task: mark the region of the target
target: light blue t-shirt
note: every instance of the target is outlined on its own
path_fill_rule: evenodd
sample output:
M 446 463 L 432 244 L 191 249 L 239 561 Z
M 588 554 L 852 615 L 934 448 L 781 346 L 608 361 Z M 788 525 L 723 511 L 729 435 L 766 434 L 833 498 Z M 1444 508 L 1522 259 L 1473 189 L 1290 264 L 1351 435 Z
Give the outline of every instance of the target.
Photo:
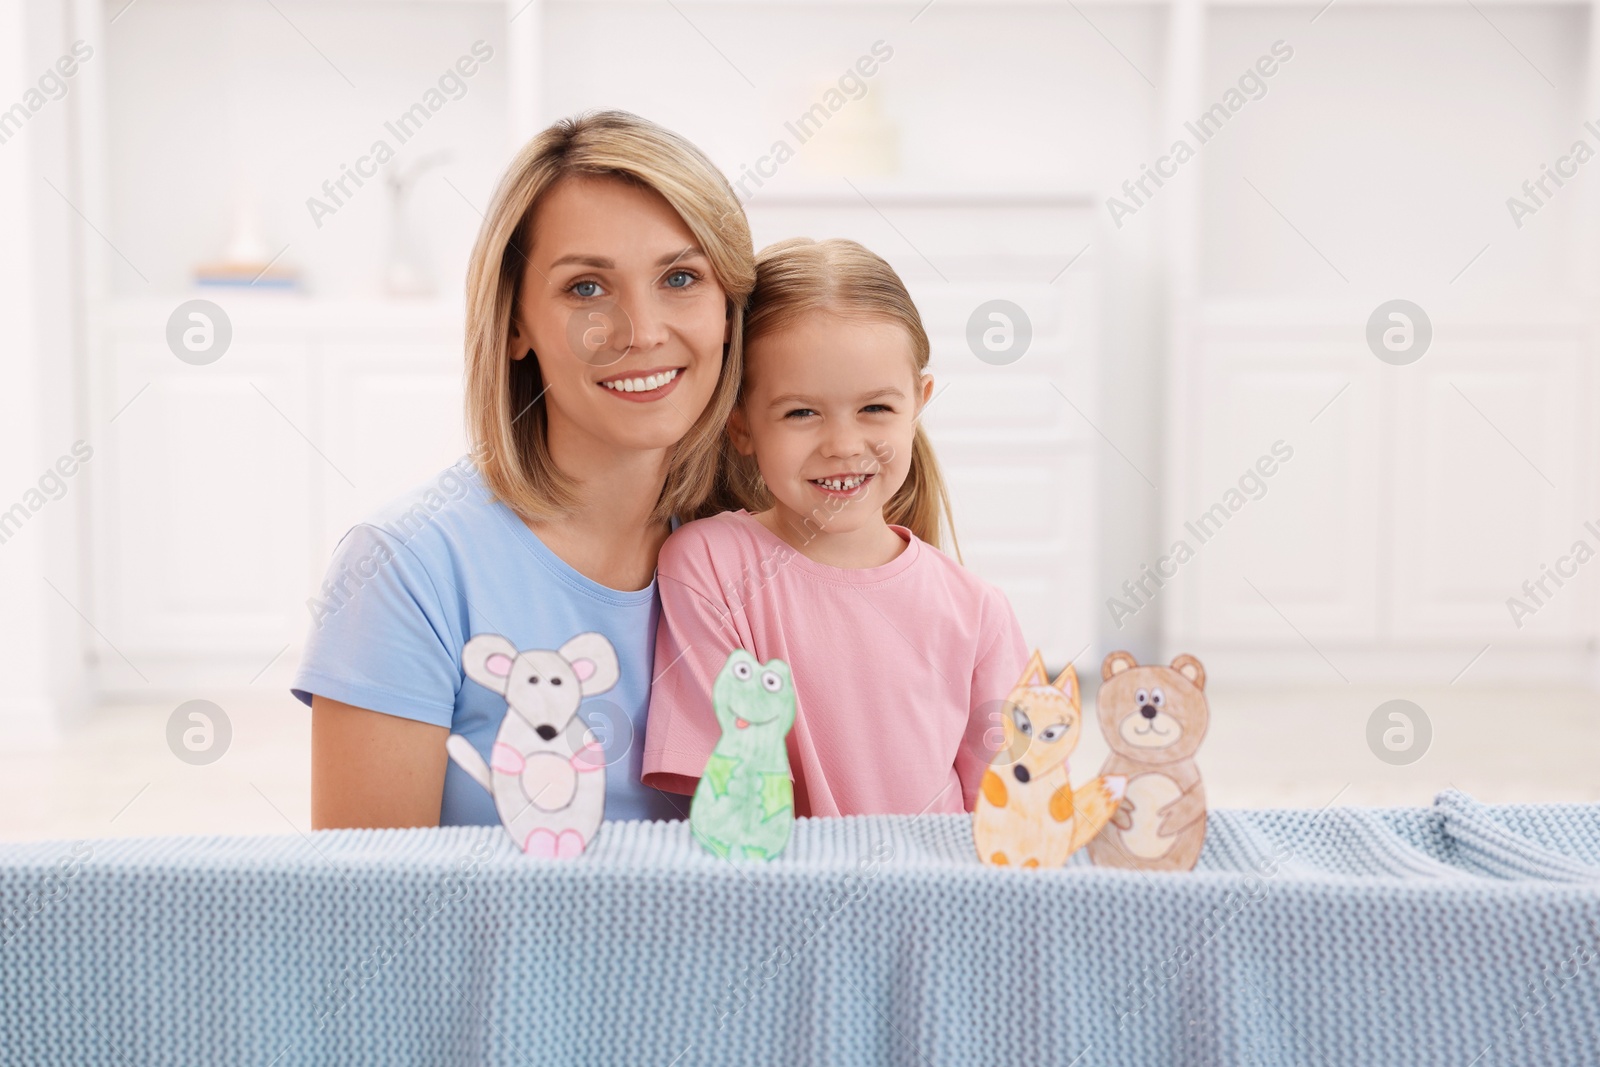
M 688 801 L 640 784 L 658 602 L 655 581 L 641 591 L 616 591 L 587 578 L 556 556 L 504 502 L 492 501 L 473 462 L 465 456 L 437 476 L 380 508 L 370 519 L 351 528 L 336 546 L 323 586 L 307 601 L 312 617 L 307 644 L 290 691 L 309 706 L 314 693 L 346 704 L 439 725 L 464 735 L 487 759 L 507 708 L 503 696 L 464 677 L 462 647 L 475 635 L 494 632 L 507 638 L 519 649 L 556 649 L 577 634 L 593 630 L 609 638 L 619 657 L 621 676 L 614 689 L 584 700 L 578 712 L 606 748 L 606 820 L 683 818 Z M 491 795 L 451 760 L 445 777 L 440 825 L 499 823 Z

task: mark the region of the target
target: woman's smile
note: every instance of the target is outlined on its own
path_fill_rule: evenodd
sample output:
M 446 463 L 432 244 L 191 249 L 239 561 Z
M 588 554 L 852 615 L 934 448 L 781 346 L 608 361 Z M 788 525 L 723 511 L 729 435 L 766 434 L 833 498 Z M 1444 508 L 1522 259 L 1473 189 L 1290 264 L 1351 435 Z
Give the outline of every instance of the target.
M 637 403 L 645 403 L 664 398 L 674 390 L 686 367 L 660 367 L 647 370 L 617 374 L 600 380 L 597 384 L 607 393 L 620 399 Z

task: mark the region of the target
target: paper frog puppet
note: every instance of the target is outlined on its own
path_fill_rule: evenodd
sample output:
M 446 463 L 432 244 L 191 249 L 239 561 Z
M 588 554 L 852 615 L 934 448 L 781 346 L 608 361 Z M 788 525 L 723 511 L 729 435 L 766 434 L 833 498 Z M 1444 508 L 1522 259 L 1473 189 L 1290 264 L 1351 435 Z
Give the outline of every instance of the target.
M 690 814 L 691 834 L 701 845 L 719 857 L 769 859 L 781 853 L 789 840 L 794 819 L 793 790 L 785 741 L 796 717 L 796 701 L 790 669 L 784 661 L 774 658 L 763 665 L 747 651 L 738 648 L 729 655 L 713 686 L 713 706 L 722 734 L 708 760 L 693 797 Z
M 580 633 L 558 649 L 517 650 L 511 640 L 496 634 L 477 634 L 463 648 L 463 667 L 468 678 L 505 697 L 508 707 L 487 761 L 464 735 L 451 734 L 445 743 L 450 757 L 493 796 L 502 823 L 523 852 L 540 857 L 565 858 L 580 855 L 598 832 L 604 813 L 606 774 L 604 749 L 577 713 L 582 699 L 610 690 L 620 677 L 618 657 L 609 640 L 600 633 Z
M 1074 790 L 1069 778 L 1068 759 L 1078 743 L 1081 730 L 1081 699 L 1076 671 L 1070 664 L 1054 681 L 1050 681 L 1039 652 L 1034 652 L 1022 677 L 1002 705 L 1004 743 L 983 775 L 973 817 L 973 836 L 980 860 L 987 865 L 1050 869 L 1064 864 L 1071 854 L 1090 841 L 1111 819 L 1128 783 L 1125 776 L 1105 774 Z

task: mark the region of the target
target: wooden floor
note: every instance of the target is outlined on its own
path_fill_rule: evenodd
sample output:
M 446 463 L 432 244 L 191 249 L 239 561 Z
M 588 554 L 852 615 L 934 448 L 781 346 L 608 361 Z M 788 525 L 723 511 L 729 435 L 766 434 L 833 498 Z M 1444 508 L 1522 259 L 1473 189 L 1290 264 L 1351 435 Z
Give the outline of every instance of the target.
M 1199 760 L 1212 807 L 1321 807 L 1331 802 L 1343 805 L 1427 805 L 1436 793 L 1452 786 L 1488 802 L 1600 802 L 1600 696 L 1588 692 L 1469 689 L 1383 691 L 1354 688 L 1230 690 L 1216 683 L 1211 691 L 1212 725 Z M 166 742 L 166 725 L 171 706 L 102 708 L 59 747 L 25 752 L 0 752 L 0 841 L 179 834 L 291 834 L 309 830 L 309 710 L 287 697 L 262 697 L 252 703 L 225 706 L 234 733 L 226 754 L 210 765 L 191 766 L 174 757 Z M 1419 704 L 1431 719 L 1434 739 L 1421 760 L 1395 767 L 1376 758 L 1366 744 L 1366 724 L 1375 707 L 1396 696 Z M 1073 778 L 1080 781 L 1096 771 L 1106 750 L 1092 724 L 1072 761 Z

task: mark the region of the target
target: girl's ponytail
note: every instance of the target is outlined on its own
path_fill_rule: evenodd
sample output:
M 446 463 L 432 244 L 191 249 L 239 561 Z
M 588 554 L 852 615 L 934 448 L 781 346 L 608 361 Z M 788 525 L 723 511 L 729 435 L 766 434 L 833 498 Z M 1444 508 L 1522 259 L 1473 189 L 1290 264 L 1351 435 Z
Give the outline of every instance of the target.
M 951 547 L 957 559 L 961 558 L 948 492 L 938 462 L 924 428 L 919 422 L 914 433 L 909 470 L 905 481 L 885 507 L 885 519 L 890 523 L 906 527 L 921 540 L 936 547 L 942 547 L 943 531 L 948 529 Z

